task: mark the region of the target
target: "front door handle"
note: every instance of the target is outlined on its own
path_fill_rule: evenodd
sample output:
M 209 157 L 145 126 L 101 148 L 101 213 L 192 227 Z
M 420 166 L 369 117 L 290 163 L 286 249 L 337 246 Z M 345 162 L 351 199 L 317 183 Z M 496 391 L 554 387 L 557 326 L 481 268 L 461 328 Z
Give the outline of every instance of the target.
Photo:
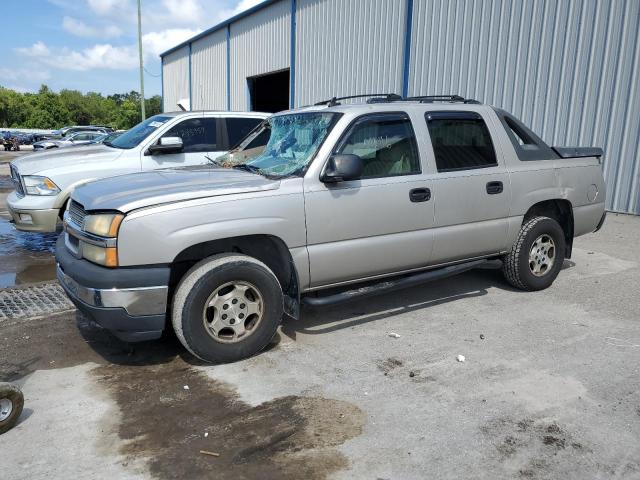
M 411 202 L 422 202 L 430 200 L 431 196 L 431 192 L 429 188 L 416 188 L 409 191 L 409 197 Z
M 487 194 L 499 194 L 503 192 L 503 183 L 500 181 L 493 181 L 486 184 L 486 188 Z

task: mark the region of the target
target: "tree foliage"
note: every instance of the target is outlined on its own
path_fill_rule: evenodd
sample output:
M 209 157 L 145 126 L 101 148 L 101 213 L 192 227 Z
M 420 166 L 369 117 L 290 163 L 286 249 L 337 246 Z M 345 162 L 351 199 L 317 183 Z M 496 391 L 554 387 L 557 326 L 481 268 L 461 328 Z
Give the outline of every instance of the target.
M 108 125 L 118 129 L 128 129 L 140 122 L 140 94 L 134 90 L 128 93 L 105 96 L 99 93 L 91 92 L 84 94 L 76 90 L 63 89 L 57 94 L 43 84 L 37 93 L 21 93 L 0 86 L 0 128 L 25 128 L 58 129 L 66 125 Z M 161 97 L 157 95 L 145 100 L 146 117 L 161 113 Z

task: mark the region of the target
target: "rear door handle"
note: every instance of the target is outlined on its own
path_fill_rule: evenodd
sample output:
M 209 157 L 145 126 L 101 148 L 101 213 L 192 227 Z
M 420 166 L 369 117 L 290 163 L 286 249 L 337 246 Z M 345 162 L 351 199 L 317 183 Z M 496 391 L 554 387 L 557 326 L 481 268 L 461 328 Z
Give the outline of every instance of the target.
M 430 200 L 431 196 L 431 192 L 429 188 L 416 188 L 409 191 L 409 197 L 411 202 L 422 202 Z
M 488 182 L 486 185 L 486 192 L 489 194 L 499 194 L 503 192 L 503 183 L 500 181 L 491 181 L 493 182 Z

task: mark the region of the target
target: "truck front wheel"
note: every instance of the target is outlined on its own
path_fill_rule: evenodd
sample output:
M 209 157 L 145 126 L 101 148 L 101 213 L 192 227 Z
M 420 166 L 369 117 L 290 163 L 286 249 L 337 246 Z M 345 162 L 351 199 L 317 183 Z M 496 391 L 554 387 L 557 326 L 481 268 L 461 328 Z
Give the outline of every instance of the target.
M 556 220 L 548 217 L 538 216 L 526 221 L 521 227 L 518 237 L 511 250 L 504 258 L 503 267 L 504 276 L 511 285 L 522 290 L 532 291 L 545 289 L 551 285 L 561 270 L 565 255 L 566 244 L 563 230 Z
M 186 349 L 201 360 L 217 363 L 233 362 L 256 354 L 266 347 L 275 334 L 283 316 L 283 296 L 279 281 L 271 270 L 263 263 L 249 256 L 238 254 L 220 254 L 205 259 L 190 269 L 180 282 L 174 296 L 172 312 L 172 323 L 177 336 Z

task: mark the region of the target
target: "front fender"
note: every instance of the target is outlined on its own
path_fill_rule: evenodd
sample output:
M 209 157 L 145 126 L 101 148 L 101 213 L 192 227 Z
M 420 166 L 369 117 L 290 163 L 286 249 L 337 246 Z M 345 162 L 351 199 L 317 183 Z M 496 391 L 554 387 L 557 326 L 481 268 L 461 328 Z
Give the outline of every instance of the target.
M 205 199 L 181 202 L 138 210 L 127 215 L 120 228 L 118 239 L 118 256 L 120 266 L 163 264 L 169 264 L 183 251 L 190 247 L 201 243 L 228 238 L 253 235 L 268 235 L 280 238 L 289 249 L 306 246 L 306 236 L 304 204 L 301 192 L 281 195 L 247 194 L 229 195 Z

